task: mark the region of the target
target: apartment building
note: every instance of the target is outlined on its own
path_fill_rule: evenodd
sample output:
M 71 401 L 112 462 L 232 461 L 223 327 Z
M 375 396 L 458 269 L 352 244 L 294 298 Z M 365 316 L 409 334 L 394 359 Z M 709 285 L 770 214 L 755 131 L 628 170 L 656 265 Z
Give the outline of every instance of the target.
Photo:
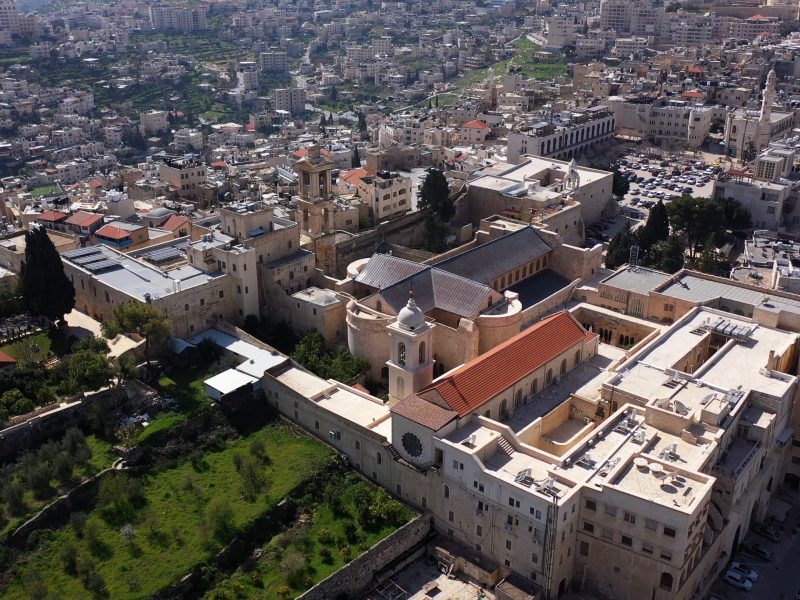
M 690 100 L 680 100 L 663 97 L 659 98 L 643 95 L 609 98 L 606 102 L 610 107 L 616 119 L 617 132 L 661 142 L 680 142 L 691 148 L 699 148 L 705 140 L 710 130 L 714 112 L 713 107 L 698 104 Z
M 200 186 L 206 182 L 207 178 L 207 170 L 205 164 L 188 158 L 165 158 L 159 164 L 158 169 L 159 179 L 173 188 L 181 198 L 192 198 L 197 196 Z
M 598 106 L 578 111 L 565 111 L 549 121 L 537 122 L 508 134 L 508 148 L 507 153 L 509 161 L 516 162 L 524 154 L 570 158 L 576 156 L 586 149 L 608 140 L 614 135 L 615 125 L 615 115 L 605 106 Z
M 374 175 L 368 174 L 358 178 L 356 182 L 357 193 L 359 197 L 363 198 L 371 210 L 375 221 L 379 222 L 388 218 L 405 213 L 411 209 L 412 197 L 412 183 L 410 178 L 395 172 L 381 170 Z
M 151 110 L 151 111 L 139 113 L 139 127 L 140 133 L 144 136 L 148 136 L 164 132 L 169 129 L 168 112 L 164 111 Z
M 274 110 L 279 111 L 285 111 L 293 115 L 298 115 L 305 112 L 306 96 L 306 90 L 301 88 L 281 88 L 273 90 L 273 99 L 272 101 Z
M 289 65 L 287 53 L 285 52 L 270 50 L 270 51 L 259 53 L 259 68 L 261 72 L 272 73 L 283 73 L 288 71 Z
M 206 16 L 207 8 L 203 6 L 199 6 L 194 8 L 170 5 L 157 5 L 149 7 L 149 16 L 151 28 L 160 31 L 168 31 L 189 32 L 193 31 L 204 30 L 208 28 Z
M 197 153 L 202 152 L 204 146 L 203 133 L 197 129 L 183 128 L 175 132 L 173 141 L 177 152 L 182 153 Z

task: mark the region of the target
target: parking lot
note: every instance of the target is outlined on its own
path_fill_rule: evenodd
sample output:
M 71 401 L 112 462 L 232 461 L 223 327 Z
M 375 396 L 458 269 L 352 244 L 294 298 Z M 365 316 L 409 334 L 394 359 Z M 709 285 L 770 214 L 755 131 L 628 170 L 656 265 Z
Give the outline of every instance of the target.
M 644 154 L 629 153 L 619 159 L 619 170 L 629 180 L 630 189 L 625 199 L 631 208 L 641 207 L 648 208 L 653 205 L 660 199 L 666 202 L 676 199 L 683 195 L 689 195 L 697 197 L 711 197 L 713 190 L 713 181 L 723 169 L 718 162 L 710 164 L 698 159 L 673 156 L 648 159 Z
M 756 598 L 774 600 L 794 600 L 796 591 L 800 588 L 800 571 L 796 568 L 798 555 L 800 551 L 800 537 L 798 533 L 800 497 L 796 491 L 789 495 L 781 495 L 780 499 L 792 505 L 784 522 L 780 524 L 784 531 L 779 542 L 774 541 L 768 537 L 751 532 L 745 537 L 744 543 L 740 545 L 740 551 L 734 554 L 731 560 L 744 562 L 759 575 L 757 580 L 752 583 L 752 589 L 748 591 L 738 589 L 734 586 L 724 581 L 724 573 L 712 587 L 710 598 L 721 600 L 740 600 Z M 772 559 L 768 562 L 741 549 L 755 543 L 772 553 Z

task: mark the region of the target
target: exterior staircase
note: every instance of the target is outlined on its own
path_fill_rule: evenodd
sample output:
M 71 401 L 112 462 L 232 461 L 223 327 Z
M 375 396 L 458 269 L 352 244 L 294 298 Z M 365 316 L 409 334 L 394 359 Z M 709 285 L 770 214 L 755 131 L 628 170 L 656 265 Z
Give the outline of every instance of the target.
M 500 437 L 498 441 L 498 446 L 499 450 L 503 452 L 509 456 L 512 456 L 515 452 L 514 448 L 510 444 L 504 437 Z

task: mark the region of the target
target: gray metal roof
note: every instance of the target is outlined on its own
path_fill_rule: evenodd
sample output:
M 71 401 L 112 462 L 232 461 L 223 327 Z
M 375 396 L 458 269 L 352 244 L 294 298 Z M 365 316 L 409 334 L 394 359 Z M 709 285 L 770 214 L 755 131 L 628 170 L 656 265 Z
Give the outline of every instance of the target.
M 753 307 L 759 306 L 796 313 L 800 313 L 800 295 L 796 298 L 785 297 L 772 290 L 761 290 L 704 278 L 687 272 L 657 291 L 662 294 L 673 297 L 697 303 L 707 303 L 716 299 L 726 300 Z
M 646 294 L 664 283 L 670 279 L 671 275 L 662 272 L 640 267 L 633 267 L 627 266 L 622 270 L 617 272 L 608 277 L 601 282 L 613 286 L 617 288 L 642 294 Z
M 378 289 L 385 289 L 413 275 L 430 268 L 426 265 L 384 254 L 374 254 L 369 260 L 365 267 L 354 280 L 357 282 Z
M 529 226 L 480 245 L 470 250 L 434 264 L 438 268 L 474 281 L 488 284 L 498 277 L 516 268 L 526 264 L 543 256 L 551 249 L 533 228 Z
M 413 286 L 414 301 L 425 314 L 436 308 L 464 317 L 474 317 L 487 307 L 491 289 L 487 286 L 435 268 L 429 268 L 381 291 L 380 294 L 396 314 L 407 304 Z

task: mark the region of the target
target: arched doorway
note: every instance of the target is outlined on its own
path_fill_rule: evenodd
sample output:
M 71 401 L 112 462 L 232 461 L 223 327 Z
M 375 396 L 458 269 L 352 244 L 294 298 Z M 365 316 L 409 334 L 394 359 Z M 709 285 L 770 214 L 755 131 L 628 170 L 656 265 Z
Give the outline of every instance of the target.
M 564 577 L 559 584 L 557 597 L 558 595 L 559 599 L 562 595 L 563 596 L 566 590 L 566 580 Z

